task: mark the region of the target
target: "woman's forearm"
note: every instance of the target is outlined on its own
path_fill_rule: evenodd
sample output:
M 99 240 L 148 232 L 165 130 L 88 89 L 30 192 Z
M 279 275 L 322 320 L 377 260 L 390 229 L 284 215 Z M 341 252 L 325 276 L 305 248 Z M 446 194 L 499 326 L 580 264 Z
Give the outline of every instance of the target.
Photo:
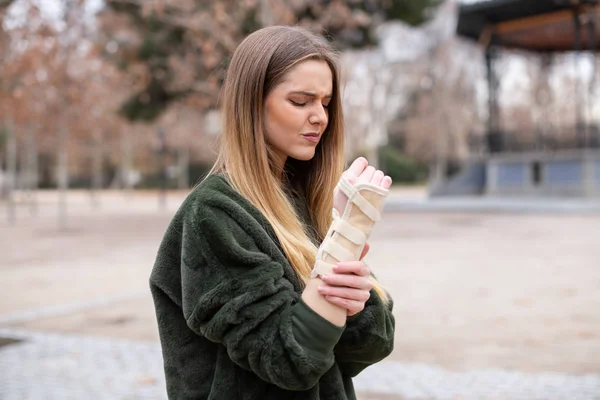
M 340 327 L 345 325 L 347 316 L 347 310 L 330 302 L 322 295 L 318 291 L 318 287 L 324 282 L 319 278 L 314 278 L 309 280 L 302 294 L 303 301 L 312 309 L 324 318 L 335 325 Z

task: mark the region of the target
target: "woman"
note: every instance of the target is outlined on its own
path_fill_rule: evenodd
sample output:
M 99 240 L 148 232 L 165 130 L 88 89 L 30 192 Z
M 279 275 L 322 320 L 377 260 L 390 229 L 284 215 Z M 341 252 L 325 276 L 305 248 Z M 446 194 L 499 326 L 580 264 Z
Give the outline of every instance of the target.
M 332 50 L 322 39 L 301 28 L 267 27 L 248 36 L 234 52 L 224 86 L 223 99 L 224 122 L 220 155 L 211 173 L 187 197 L 165 233 L 150 279 L 159 328 L 169 399 L 304 399 L 356 399 L 351 378 L 370 365 L 389 355 L 393 347 L 394 323 L 391 301 L 361 260 L 340 263 L 330 275 L 310 278 L 318 247 L 332 223 L 331 204 L 341 213 L 349 199 L 334 189 L 343 171 L 343 136 L 339 79 Z M 348 180 L 389 187 L 391 180 L 359 158 L 345 173 Z

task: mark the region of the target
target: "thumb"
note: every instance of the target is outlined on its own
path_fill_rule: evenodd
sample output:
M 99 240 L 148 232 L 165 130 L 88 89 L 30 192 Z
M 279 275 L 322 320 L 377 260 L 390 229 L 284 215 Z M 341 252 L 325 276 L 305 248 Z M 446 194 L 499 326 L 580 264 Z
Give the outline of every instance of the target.
M 351 185 L 353 185 L 357 182 L 358 178 L 358 176 L 355 176 L 349 173 L 345 174 L 344 175 L 344 176 L 348 181 Z

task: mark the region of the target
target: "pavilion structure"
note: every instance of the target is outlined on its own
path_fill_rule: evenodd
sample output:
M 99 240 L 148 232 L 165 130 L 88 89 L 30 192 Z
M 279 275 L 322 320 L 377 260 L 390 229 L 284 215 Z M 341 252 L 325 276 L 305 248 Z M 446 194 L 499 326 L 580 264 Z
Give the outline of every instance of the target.
M 554 60 L 553 55 L 570 52 L 576 61 L 582 52 L 591 52 L 595 59 L 600 47 L 600 0 L 486 0 L 476 3 L 464 4 L 460 7 L 457 28 L 457 35 L 479 43 L 485 53 L 488 94 L 488 119 L 483 140 L 472 142 L 480 156 L 471 160 L 461 173 L 433 189 L 432 195 L 486 194 L 495 195 L 548 195 L 600 197 L 600 132 L 598 125 L 585 118 L 586 110 L 592 110 L 595 96 L 589 95 L 586 101 L 586 92 L 592 93 L 600 84 L 593 79 L 588 87 L 579 82 L 573 96 L 552 101 L 570 101 L 566 105 L 574 114 L 575 126 L 563 132 L 556 131 L 567 128 L 550 126 L 544 112 L 548 112 L 548 105 L 538 104 L 542 114 L 533 139 L 523 140 L 519 132 L 509 132 L 503 129 L 498 97 L 502 78 L 497 72 L 496 64 L 500 49 L 522 50 L 539 55 L 542 74 L 547 74 Z M 538 101 L 547 101 L 547 96 L 535 96 Z M 597 75 L 593 61 L 593 76 Z

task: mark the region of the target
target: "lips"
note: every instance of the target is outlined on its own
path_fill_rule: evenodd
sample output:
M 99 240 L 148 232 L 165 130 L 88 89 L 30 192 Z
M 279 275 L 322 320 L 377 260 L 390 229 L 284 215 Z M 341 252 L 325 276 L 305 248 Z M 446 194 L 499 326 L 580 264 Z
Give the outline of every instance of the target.
M 318 143 L 320 138 L 320 134 L 315 132 L 310 132 L 312 133 L 307 133 L 302 135 L 308 140 L 314 143 Z

